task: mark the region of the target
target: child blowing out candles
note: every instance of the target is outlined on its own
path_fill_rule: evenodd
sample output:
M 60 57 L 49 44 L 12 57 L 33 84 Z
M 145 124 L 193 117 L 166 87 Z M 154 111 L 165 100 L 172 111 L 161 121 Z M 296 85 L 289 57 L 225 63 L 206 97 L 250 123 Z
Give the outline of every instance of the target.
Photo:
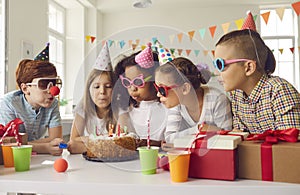
M 86 151 L 86 143 L 87 139 L 90 134 L 98 134 L 98 135 L 111 133 L 111 129 L 115 126 L 115 120 L 113 119 L 113 115 L 111 107 L 111 99 L 113 88 L 115 82 L 115 78 L 112 69 L 111 61 L 109 56 L 109 52 L 107 42 L 106 42 L 97 58 L 92 70 L 87 78 L 84 95 L 82 99 L 79 104 L 74 108 L 75 116 L 72 127 L 71 132 L 70 141 L 68 144 L 68 150 L 73 154 L 82 153 Z

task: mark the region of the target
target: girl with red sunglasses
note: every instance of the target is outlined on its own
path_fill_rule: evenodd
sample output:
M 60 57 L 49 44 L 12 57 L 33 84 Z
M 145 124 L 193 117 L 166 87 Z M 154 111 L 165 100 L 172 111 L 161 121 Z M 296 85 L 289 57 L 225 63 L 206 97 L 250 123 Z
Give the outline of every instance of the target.
M 232 129 L 232 120 L 230 104 L 228 99 L 224 93 L 213 87 L 201 86 L 202 84 L 206 84 L 210 78 L 210 73 L 207 69 L 199 67 L 200 71 L 188 58 L 179 57 L 163 65 L 156 69 L 155 79 L 155 83 L 154 85 L 157 91 L 157 95 L 164 106 L 169 109 L 168 120 L 165 134 L 166 142 L 171 144 L 177 136 L 178 137 L 188 134 L 194 134 L 198 132 L 198 125 L 205 122 L 203 129 L 204 130 Z

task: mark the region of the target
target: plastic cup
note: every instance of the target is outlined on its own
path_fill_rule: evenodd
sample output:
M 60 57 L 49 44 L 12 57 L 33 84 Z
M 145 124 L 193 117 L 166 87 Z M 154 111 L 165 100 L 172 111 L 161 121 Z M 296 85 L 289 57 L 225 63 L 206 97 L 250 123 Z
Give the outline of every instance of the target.
M 159 147 L 151 146 L 149 150 L 146 146 L 144 147 L 140 147 L 136 149 L 139 151 L 139 156 L 140 160 L 141 168 L 142 173 L 146 175 L 155 174 L 156 174 L 157 165 L 158 153 Z
M 185 151 L 173 150 L 175 151 L 170 151 L 167 153 L 168 155 L 170 170 L 171 180 L 174 182 L 185 182 L 188 180 L 188 176 L 190 159 L 190 153 L 189 151 Z
M 10 144 L 6 144 L 2 145 L 2 149 L 3 161 L 4 167 L 14 167 L 14 161 L 12 149 L 11 147 L 13 146 L 17 146 L 17 144 L 16 143 L 12 143 Z
M 14 165 L 16 173 L 17 172 L 28 171 L 30 168 L 31 155 L 32 149 L 32 145 L 23 145 L 19 146 L 13 146 L 12 148 L 14 160 Z

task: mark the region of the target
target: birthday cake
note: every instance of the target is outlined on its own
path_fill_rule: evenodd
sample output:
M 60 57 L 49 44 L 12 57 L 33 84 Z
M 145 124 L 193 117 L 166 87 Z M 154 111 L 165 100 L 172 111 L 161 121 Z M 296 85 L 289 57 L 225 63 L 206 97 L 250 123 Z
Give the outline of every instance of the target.
M 86 159 L 89 160 L 108 162 L 121 161 L 132 160 L 137 158 L 136 144 L 136 140 L 135 137 L 129 134 L 125 135 L 126 134 L 123 134 L 118 136 L 116 135 L 102 135 L 98 136 L 90 135 L 87 144 L 87 151 L 85 155 Z

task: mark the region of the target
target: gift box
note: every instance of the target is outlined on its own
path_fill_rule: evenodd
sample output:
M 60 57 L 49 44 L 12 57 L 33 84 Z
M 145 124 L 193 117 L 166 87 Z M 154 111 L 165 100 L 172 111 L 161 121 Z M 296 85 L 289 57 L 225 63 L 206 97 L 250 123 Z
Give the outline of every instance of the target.
M 298 139 L 296 134 L 300 131 L 296 129 L 294 139 L 291 143 L 289 140 L 278 139 L 280 140 L 274 141 L 274 135 L 265 135 L 275 133 L 275 131 L 258 135 L 253 139 L 249 139 L 253 141 L 246 141 L 239 143 L 238 148 L 239 164 L 238 177 L 241 178 L 257 180 L 272 181 L 294 183 L 300 183 L 300 168 L 299 164 L 300 160 L 300 142 L 296 140 Z M 281 135 L 286 132 L 277 130 L 275 134 L 281 134 L 280 138 L 285 137 Z
M 193 143 L 191 149 L 190 163 L 189 172 L 189 177 L 198 178 L 212 179 L 225 180 L 235 180 L 237 177 L 237 165 L 238 161 L 237 152 L 237 146 L 243 139 L 243 138 L 249 134 L 241 132 L 238 136 L 235 131 L 235 133 L 226 131 L 226 135 L 220 135 L 220 132 L 216 133 L 208 134 L 204 137 L 198 138 L 196 140 L 194 135 L 194 141 L 187 139 L 191 136 L 184 137 L 174 141 L 174 148 L 182 148 L 184 145 L 184 140 L 188 144 Z M 178 145 L 179 142 L 182 145 Z

